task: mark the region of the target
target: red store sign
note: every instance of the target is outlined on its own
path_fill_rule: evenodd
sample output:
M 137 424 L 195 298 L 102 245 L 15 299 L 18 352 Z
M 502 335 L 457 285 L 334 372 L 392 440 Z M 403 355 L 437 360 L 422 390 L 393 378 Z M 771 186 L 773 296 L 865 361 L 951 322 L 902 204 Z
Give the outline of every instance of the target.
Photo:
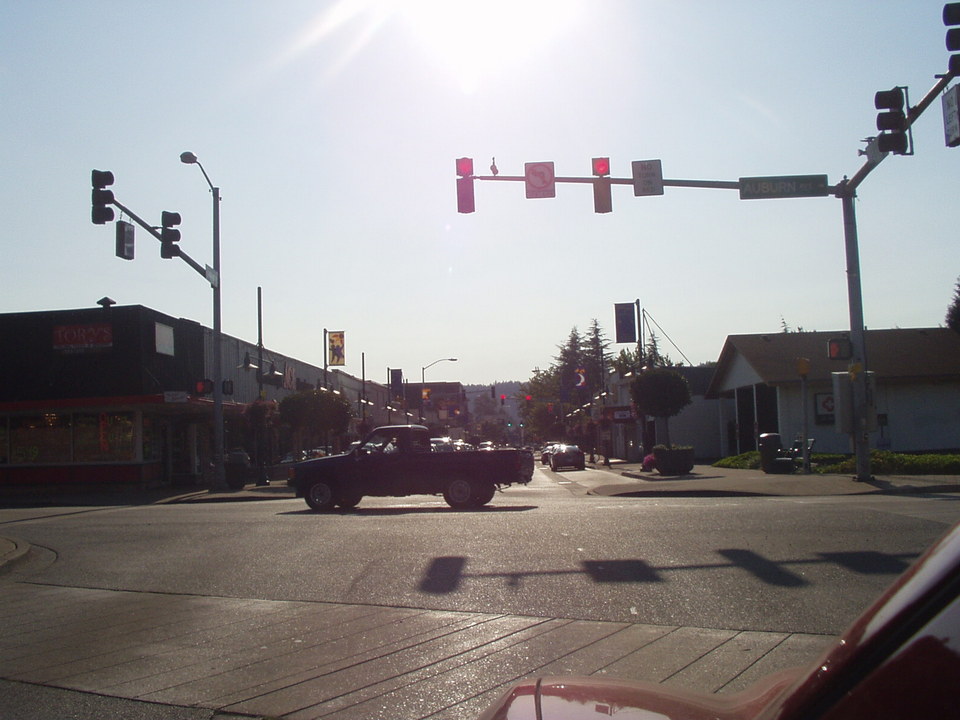
M 108 323 L 92 323 L 88 324 L 53 326 L 53 350 L 64 351 L 77 351 L 108 348 L 112 347 L 112 325 Z

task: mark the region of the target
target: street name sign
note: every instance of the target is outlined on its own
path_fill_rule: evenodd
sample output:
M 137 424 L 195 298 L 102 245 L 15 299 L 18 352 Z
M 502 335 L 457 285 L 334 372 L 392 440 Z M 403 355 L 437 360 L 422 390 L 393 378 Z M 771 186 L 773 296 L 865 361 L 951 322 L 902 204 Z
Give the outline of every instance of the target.
M 795 176 L 748 177 L 739 179 L 740 199 L 765 199 L 811 197 L 828 196 L 829 192 L 827 175 L 797 175 Z

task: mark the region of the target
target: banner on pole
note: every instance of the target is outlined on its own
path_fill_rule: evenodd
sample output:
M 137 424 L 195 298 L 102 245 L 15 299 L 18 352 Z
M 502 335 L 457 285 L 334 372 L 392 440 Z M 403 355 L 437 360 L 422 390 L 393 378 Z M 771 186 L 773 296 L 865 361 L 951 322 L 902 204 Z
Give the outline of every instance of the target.
M 616 339 L 617 343 L 637 343 L 635 303 L 615 303 L 615 317 Z
M 328 333 L 328 365 L 333 366 L 345 366 L 344 335 L 344 331 L 332 331 Z

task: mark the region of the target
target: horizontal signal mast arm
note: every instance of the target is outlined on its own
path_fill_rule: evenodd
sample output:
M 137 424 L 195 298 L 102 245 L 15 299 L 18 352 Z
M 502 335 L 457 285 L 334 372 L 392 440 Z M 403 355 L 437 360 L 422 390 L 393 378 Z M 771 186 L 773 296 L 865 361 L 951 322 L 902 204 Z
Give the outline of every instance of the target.
M 157 239 L 162 241 L 161 235 L 156 229 L 118 201 L 114 200 L 112 204 L 119 208 L 125 214 L 135 221 L 139 225 Z M 202 276 L 206 278 L 207 273 L 205 269 L 188 255 L 182 249 L 181 248 L 179 255 L 185 262 Z
M 663 185 L 671 187 L 707 188 L 718 189 L 732 189 L 739 190 L 740 186 L 739 181 L 682 180 L 672 179 L 663 179 Z M 472 179 L 488 181 L 517 181 L 522 182 L 526 180 L 525 176 L 479 175 Z M 599 178 L 593 177 L 556 177 L 553 182 L 560 183 L 571 183 L 592 184 Z M 634 185 L 634 178 L 618 178 L 607 177 L 603 179 L 611 184 Z

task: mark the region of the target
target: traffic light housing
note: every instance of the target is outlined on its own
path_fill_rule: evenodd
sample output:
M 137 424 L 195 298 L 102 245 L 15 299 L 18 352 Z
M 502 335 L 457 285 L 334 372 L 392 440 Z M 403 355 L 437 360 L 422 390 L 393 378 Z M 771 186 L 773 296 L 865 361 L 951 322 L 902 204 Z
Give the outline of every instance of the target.
M 595 212 L 598 213 L 608 213 L 612 212 L 612 205 L 611 184 L 609 176 L 610 172 L 610 162 L 608 157 L 598 157 L 592 159 L 592 171 L 596 178 L 593 183 Z
M 890 90 L 876 92 L 875 97 L 875 108 L 883 111 L 877 114 L 876 126 L 881 133 L 877 139 L 877 148 L 882 152 L 890 152 L 901 155 L 908 154 L 909 141 L 907 132 L 906 97 L 905 88 L 895 87 Z
M 167 211 L 163 211 L 161 218 L 161 258 L 166 259 L 170 259 L 180 256 L 180 249 L 177 244 L 181 238 L 181 232 L 174 227 L 181 223 L 181 217 L 179 213 Z
M 946 49 L 951 52 L 956 52 L 960 51 L 960 27 L 950 27 L 953 26 L 960 26 L 960 3 L 946 3 L 943 8 L 943 24 L 948 27 L 945 40 Z M 960 74 L 960 55 L 950 55 L 948 68 L 951 73 Z
M 832 338 L 828 340 L 828 358 L 832 360 L 849 360 L 852 356 L 852 344 L 849 338 Z
M 94 224 L 102 225 L 114 220 L 115 215 L 113 210 L 109 205 L 114 202 L 114 195 L 112 191 L 104 189 L 114 183 L 114 177 L 112 172 L 108 171 L 93 170 L 91 174 L 92 196 L 92 206 L 91 219 Z
M 459 213 L 470 213 L 475 212 L 475 200 L 473 166 L 473 159 L 464 157 L 456 159 L 457 185 L 457 205 Z

